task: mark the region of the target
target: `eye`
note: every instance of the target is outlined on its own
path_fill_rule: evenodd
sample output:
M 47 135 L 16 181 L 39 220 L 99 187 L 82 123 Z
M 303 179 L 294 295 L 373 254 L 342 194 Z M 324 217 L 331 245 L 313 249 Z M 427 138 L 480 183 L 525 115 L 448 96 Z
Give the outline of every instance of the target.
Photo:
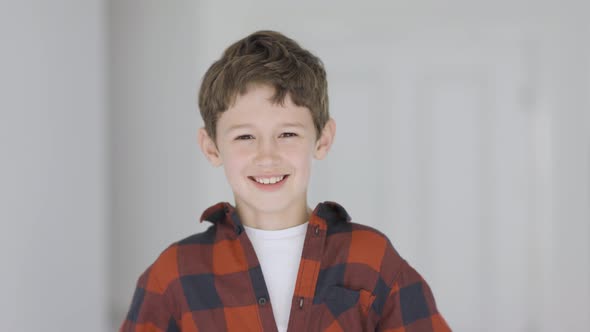
M 235 138 L 235 140 L 247 140 L 255 138 L 251 135 L 247 134 L 245 135 L 241 135 Z
M 279 136 L 282 137 L 296 137 L 297 135 L 296 133 L 288 132 L 284 133 L 283 133 Z

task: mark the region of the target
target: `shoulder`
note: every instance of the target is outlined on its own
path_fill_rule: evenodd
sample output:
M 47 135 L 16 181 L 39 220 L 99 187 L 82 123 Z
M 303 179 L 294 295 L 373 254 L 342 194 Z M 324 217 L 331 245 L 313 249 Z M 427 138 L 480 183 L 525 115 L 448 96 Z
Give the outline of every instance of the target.
M 391 279 L 396 272 L 401 268 L 404 260 L 395 248 L 392 242 L 388 236 L 379 230 L 373 227 L 355 222 L 350 222 L 350 251 L 349 256 L 354 260 L 360 260 L 370 265 L 381 274 L 383 279 Z
M 346 263 L 366 266 L 371 268 L 375 272 L 387 283 L 392 281 L 397 271 L 401 268 L 404 260 L 398 252 L 389 237 L 378 229 L 367 225 L 354 222 L 348 222 L 345 224 L 329 225 L 327 231 L 327 244 L 331 251 L 340 251 L 344 250 L 346 257 Z M 337 253 L 333 255 L 342 255 Z
M 383 248 L 392 245 L 390 240 L 386 234 L 375 228 L 371 226 L 359 223 L 354 222 L 350 222 L 349 230 L 353 239 L 357 241 L 363 241 L 366 245 L 366 249 L 372 249 Z
M 161 252 L 150 266 L 145 271 L 139 279 L 151 289 L 156 289 L 163 293 L 170 285 L 188 272 L 206 272 L 211 268 L 210 259 L 212 256 L 212 248 L 215 243 L 217 230 L 216 225 L 212 225 L 203 232 L 196 233 L 169 245 Z
M 398 253 L 388 236 L 376 228 L 360 223 L 354 222 L 346 210 L 340 204 L 331 201 L 327 201 L 319 204 L 315 211 L 316 215 L 325 220 L 327 228 L 327 240 L 329 245 L 348 249 L 347 262 L 364 264 L 380 274 L 385 281 L 391 281 L 398 270 L 402 267 L 403 259 Z

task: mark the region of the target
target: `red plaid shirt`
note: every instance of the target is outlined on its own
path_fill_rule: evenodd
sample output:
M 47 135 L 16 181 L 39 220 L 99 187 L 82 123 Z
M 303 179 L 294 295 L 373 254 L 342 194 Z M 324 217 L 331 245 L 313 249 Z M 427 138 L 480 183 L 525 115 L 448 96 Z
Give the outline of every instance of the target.
M 396 251 L 387 237 L 373 228 L 352 222 L 346 211 L 335 202 L 319 203 L 310 218 L 305 239 L 290 312 L 288 331 L 337 331 L 442 332 L 451 330 L 438 312 L 431 290 L 425 281 Z M 204 232 L 196 234 L 169 246 L 139 278 L 127 317 L 120 328 L 121 332 L 228 331 L 277 331 L 269 296 L 257 256 L 233 206 L 228 203 L 218 203 L 205 211 L 200 219 L 214 223 Z

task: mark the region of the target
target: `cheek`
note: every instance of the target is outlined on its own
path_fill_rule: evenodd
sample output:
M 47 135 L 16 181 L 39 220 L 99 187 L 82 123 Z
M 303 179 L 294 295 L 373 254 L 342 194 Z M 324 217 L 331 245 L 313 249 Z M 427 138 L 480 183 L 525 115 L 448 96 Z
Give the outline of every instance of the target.
M 302 140 L 298 141 L 287 142 L 280 146 L 282 151 L 290 155 L 305 156 L 313 154 L 314 147 L 313 143 L 306 140 Z
M 239 150 L 235 149 L 231 151 L 226 151 L 222 155 L 222 157 L 225 169 L 225 172 L 228 178 L 239 176 L 241 171 L 247 163 L 248 157 L 247 159 L 247 154 Z
M 298 169 L 300 174 L 307 176 L 309 175 L 313 157 L 311 149 L 307 146 L 301 146 L 294 148 L 289 152 L 290 160 L 291 164 Z

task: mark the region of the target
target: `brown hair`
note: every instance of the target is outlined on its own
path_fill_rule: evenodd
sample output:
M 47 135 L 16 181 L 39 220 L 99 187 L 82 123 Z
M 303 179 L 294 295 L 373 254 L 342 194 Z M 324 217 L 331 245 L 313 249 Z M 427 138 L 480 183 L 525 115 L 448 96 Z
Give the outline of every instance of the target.
M 310 110 L 316 130 L 316 139 L 320 136 L 322 130 L 329 118 L 326 72 L 320 59 L 301 47 L 293 40 L 275 31 L 258 31 L 236 42 L 227 48 L 220 59 L 212 64 L 205 74 L 200 88 L 198 100 L 201 115 L 204 121 L 206 131 L 215 142 L 216 136 L 216 125 L 221 113 L 227 110 L 233 103 L 238 94 L 242 95 L 246 93 L 249 86 L 253 84 L 267 84 L 275 88 L 275 93 L 272 98 L 273 103 L 283 104 L 287 93 L 295 105 L 306 107 Z

